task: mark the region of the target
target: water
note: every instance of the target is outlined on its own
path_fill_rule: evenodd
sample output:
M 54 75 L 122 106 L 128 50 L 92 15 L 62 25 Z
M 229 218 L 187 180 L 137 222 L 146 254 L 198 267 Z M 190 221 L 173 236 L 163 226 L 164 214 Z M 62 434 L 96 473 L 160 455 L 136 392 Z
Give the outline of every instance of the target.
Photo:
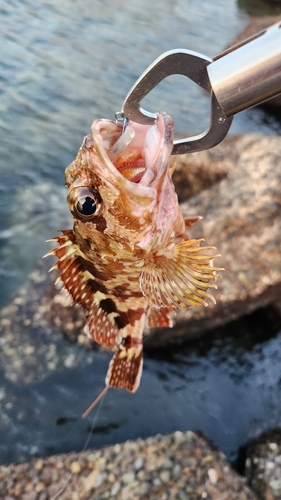
M 164 51 L 179 47 L 191 49 L 211 57 L 223 50 L 248 22 L 247 15 L 238 9 L 235 0 L 205 0 L 145 1 L 97 0 L 44 0 L 38 4 L 28 0 L 2 0 L 0 7 L 0 272 L 1 285 L 0 305 L 4 305 L 25 280 L 28 273 L 46 250 L 45 240 L 55 235 L 58 229 L 71 227 L 65 200 L 63 172 L 75 155 L 84 135 L 88 133 L 92 120 L 99 117 L 113 118 L 116 111 L 120 110 L 125 95 L 143 70 Z M 278 422 L 279 392 L 272 394 L 262 376 L 270 368 L 270 388 L 278 377 L 278 367 L 271 363 L 272 353 L 280 346 L 269 340 L 263 355 L 263 365 L 257 355 L 252 358 L 253 369 L 242 373 L 240 388 L 221 363 L 217 366 L 211 350 L 203 357 L 188 350 L 176 356 L 174 361 L 147 359 L 144 374 L 144 383 L 135 397 L 119 391 L 118 396 L 107 397 L 104 403 L 100 428 L 111 432 L 95 434 L 95 445 L 177 428 L 200 428 L 231 456 L 249 434 L 249 428 L 254 420 L 256 430 Z M 23 459 L 30 456 L 30 446 L 34 446 L 41 453 L 79 448 L 85 436 L 86 423 L 77 442 L 73 439 L 60 448 L 57 439 L 61 432 L 56 422 L 69 426 L 77 416 L 74 398 L 75 391 L 80 394 L 79 407 L 82 411 L 101 386 L 109 356 L 93 354 L 81 354 L 81 363 L 71 373 L 67 370 L 25 388 L 6 383 L 6 391 L 18 408 L 22 408 L 23 416 L 5 430 L 7 438 L 1 461 Z M 146 101 L 146 108 L 152 111 L 162 109 L 172 114 L 177 133 L 200 132 L 207 127 L 209 114 L 208 97 L 182 77 L 172 77 L 162 84 Z M 280 133 L 281 127 L 277 119 L 260 109 L 254 109 L 235 117 L 232 133 L 254 132 Z M 273 402 L 277 401 L 271 421 L 267 410 Z M 240 390 L 244 383 L 250 390 L 241 397 Z M 239 365 L 234 355 L 229 352 L 234 367 Z M 242 415 L 242 407 L 249 406 L 248 416 Z M 127 415 L 137 416 L 135 425 Z M 150 415 L 150 402 L 155 402 L 153 411 Z M 11 446 L 16 436 L 17 448 Z M 26 409 L 34 408 L 32 416 Z M 262 387 L 262 399 L 257 389 Z M 149 404 L 142 409 L 145 399 Z M 166 424 L 161 427 L 159 419 Z
M 87 352 L 61 338 L 57 340 L 55 350 L 51 348 L 55 337 L 35 327 L 30 331 L 31 344 L 35 349 L 38 366 L 27 373 L 30 357 L 25 361 L 25 350 L 21 351 L 22 376 L 17 384 L 5 381 L 5 395 L 1 394 L 1 423 L 0 462 L 27 460 L 33 457 L 74 450 L 81 451 L 90 434 L 89 447 L 100 447 L 105 445 L 177 430 L 200 430 L 220 448 L 231 461 L 235 461 L 240 447 L 266 429 L 280 426 L 281 404 L 281 348 L 280 319 L 276 320 L 268 311 L 257 311 L 254 315 L 240 320 L 225 328 L 219 329 L 196 341 L 191 341 L 180 347 L 150 352 L 145 349 L 144 369 L 140 387 L 134 395 L 122 390 L 109 389 L 99 411 L 96 407 L 85 420 L 80 416 L 104 388 L 104 379 L 111 357 L 110 353 Z M 42 348 L 59 359 L 58 368 L 52 373 L 40 368 Z

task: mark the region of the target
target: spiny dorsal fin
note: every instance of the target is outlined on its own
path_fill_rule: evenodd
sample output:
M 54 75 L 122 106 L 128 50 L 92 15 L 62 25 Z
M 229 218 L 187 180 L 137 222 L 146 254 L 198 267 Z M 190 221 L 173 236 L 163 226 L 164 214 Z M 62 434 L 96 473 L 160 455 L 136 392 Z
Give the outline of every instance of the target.
M 201 247 L 200 243 L 205 240 L 201 239 L 197 240 L 189 240 L 181 242 L 174 246 L 169 256 L 161 255 L 155 255 L 148 263 L 145 267 L 140 276 L 140 287 L 147 301 L 155 308 L 168 307 L 175 309 L 192 306 L 207 305 L 206 299 L 211 299 L 215 304 L 215 299 L 208 291 L 209 288 L 216 288 L 215 284 L 210 282 L 218 277 L 215 272 L 222 269 L 212 267 L 212 259 L 218 256 L 209 252 L 215 249 L 209 246 Z

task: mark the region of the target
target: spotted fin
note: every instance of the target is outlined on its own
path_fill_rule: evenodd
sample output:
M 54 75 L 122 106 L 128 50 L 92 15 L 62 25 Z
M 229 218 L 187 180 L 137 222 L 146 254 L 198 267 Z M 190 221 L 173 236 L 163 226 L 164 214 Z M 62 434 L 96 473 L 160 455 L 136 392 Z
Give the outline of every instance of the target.
M 146 310 L 144 310 L 137 320 L 132 320 L 133 316 L 130 317 L 130 311 L 128 311 L 130 322 L 124 328 L 119 330 L 119 347 L 117 351 L 114 355 L 110 363 L 106 378 L 106 385 L 113 387 L 123 388 L 134 393 L 136 391 L 139 385 L 142 373 L 143 359 L 143 333 L 146 316 Z
M 171 317 L 171 312 L 172 314 L 173 309 L 168 307 L 166 308 L 157 309 L 149 308 L 147 319 L 147 325 L 149 328 L 160 327 L 172 327 L 174 323 Z
M 113 318 L 106 314 L 97 304 L 93 303 L 90 309 L 88 316 L 88 320 L 84 330 L 87 335 L 99 344 L 105 347 L 112 349 L 116 346 L 116 339 L 118 335 L 119 331 L 118 327 L 115 323 Z
M 139 346 L 128 348 L 120 348 L 114 355 L 110 363 L 106 378 L 106 385 L 125 389 L 129 391 L 134 392 L 138 389 L 142 373 L 143 359 L 142 345 L 137 345 Z
M 205 240 L 200 239 L 198 240 L 189 240 L 181 242 L 174 246 L 170 255 L 155 255 L 153 259 L 146 265 L 140 276 L 140 287 L 145 297 L 151 306 L 156 308 L 169 307 L 173 309 L 177 309 L 183 307 L 207 305 L 206 299 L 211 299 L 215 304 L 215 299 L 208 291 L 209 288 L 216 288 L 215 283 L 209 283 L 217 278 L 216 271 L 221 269 L 212 267 L 212 259 L 219 256 L 211 253 L 215 248 L 209 246 L 201 247 L 200 243 Z

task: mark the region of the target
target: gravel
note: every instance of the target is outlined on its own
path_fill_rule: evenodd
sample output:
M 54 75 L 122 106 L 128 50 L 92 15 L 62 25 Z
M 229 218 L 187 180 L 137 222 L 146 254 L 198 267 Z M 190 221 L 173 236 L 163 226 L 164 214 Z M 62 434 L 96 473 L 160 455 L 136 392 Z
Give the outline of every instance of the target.
M 252 487 L 263 500 L 280 500 L 281 496 L 281 429 L 266 431 L 258 438 L 247 446 L 245 469 L 245 475 Z
M 245 480 L 232 469 L 224 455 L 216 449 L 201 436 L 190 431 L 184 433 L 178 431 L 172 434 L 160 435 L 143 440 L 130 441 L 98 450 L 91 450 L 78 454 L 74 453 L 56 456 L 44 459 L 39 458 L 28 463 L 0 466 L 0 497 L 4 500 L 49 500 L 59 498 L 63 500 L 101 500 L 105 499 L 128 500 L 132 499 L 191 500 L 203 499 L 210 500 L 258 500 L 245 484 Z

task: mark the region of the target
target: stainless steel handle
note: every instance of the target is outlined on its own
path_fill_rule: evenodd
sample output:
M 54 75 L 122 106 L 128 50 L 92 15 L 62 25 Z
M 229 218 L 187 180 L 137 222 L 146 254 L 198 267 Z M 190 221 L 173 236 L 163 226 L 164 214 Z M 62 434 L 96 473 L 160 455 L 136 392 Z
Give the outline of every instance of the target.
M 281 93 L 281 19 L 280 22 L 274 25 L 239 45 L 216 57 L 214 61 L 207 67 L 207 69 L 212 89 L 223 112 L 229 117 L 239 112 L 261 103 Z
M 140 106 L 141 100 L 167 76 L 175 74 L 180 74 L 189 78 L 211 94 L 211 120 L 209 128 L 204 132 L 198 135 L 182 139 L 175 140 L 172 154 L 180 154 L 207 149 L 212 147 L 221 142 L 226 135 L 232 123 L 232 117 L 226 117 L 219 104 L 212 90 L 206 69 L 212 60 L 198 53 L 183 49 L 175 49 L 167 52 L 163 54 L 151 64 L 136 82 L 126 97 L 122 108 L 122 112 L 117 114 L 142 124 L 153 124 L 157 116 L 155 113 L 148 112 Z

